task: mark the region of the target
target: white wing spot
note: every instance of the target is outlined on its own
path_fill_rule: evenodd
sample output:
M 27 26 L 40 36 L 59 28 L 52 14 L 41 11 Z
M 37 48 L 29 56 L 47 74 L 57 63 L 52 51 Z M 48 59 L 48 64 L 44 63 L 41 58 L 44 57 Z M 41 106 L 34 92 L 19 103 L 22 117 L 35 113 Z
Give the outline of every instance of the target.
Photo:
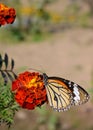
M 69 87 L 71 87 L 71 81 L 69 81 L 68 85 L 69 83 Z
M 73 92 L 75 95 L 74 99 L 76 102 L 80 101 L 80 97 L 78 89 L 77 84 L 74 84 Z

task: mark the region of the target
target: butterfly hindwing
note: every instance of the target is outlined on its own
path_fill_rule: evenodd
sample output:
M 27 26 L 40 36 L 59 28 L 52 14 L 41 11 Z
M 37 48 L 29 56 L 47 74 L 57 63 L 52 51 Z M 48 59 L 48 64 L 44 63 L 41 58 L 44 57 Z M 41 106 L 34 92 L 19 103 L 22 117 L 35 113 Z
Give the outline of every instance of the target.
M 72 105 L 79 105 L 84 103 L 88 101 L 89 97 L 88 93 L 81 87 L 77 84 L 75 84 L 75 83 L 68 80 L 62 79 L 64 78 L 54 77 L 49 77 L 46 75 L 44 75 L 44 83 L 46 88 L 48 100 L 50 105 L 54 110 L 59 111 L 65 111 L 69 109 Z

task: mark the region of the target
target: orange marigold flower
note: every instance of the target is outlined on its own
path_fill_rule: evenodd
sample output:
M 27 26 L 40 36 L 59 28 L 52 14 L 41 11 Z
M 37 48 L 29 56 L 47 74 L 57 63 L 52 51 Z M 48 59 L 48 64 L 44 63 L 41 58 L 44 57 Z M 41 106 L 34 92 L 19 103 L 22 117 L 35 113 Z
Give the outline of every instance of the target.
M 35 108 L 36 106 L 40 106 L 44 104 L 46 101 L 47 103 L 47 99 L 46 90 L 43 82 L 43 78 L 42 75 L 38 74 L 40 73 L 32 72 L 32 73 L 27 71 L 26 72 L 19 74 L 18 78 L 14 81 L 12 83 L 12 91 L 15 91 L 15 99 L 18 104 L 23 108 L 29 109 L 31 110 Z
M 14 8 L 10 8 L 2 4 L 0 4 L 0 26 L 6 24 L 12 24 L 14 22 L 16 15 L 15 9 Z
M 5 19 L 1 16 L 0 17 L 0 25 L 4 25 L 6 23 Z

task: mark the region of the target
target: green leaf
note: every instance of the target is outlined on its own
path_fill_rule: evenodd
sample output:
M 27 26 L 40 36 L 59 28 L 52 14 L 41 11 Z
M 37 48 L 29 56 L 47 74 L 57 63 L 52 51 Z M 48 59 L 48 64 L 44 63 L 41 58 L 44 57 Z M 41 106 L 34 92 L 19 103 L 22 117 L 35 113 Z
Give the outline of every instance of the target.
M 1 69 L 3 61 L 1 54 L 0 55 L 0 69 Z
M 1 70 L 1 74 L 4 80 L 4 84 L 5 86 L 8 82 L 8 78 L 6 74 Z
M 15 79 L 17 79 L 17 75 L 13 72 L 12 72 L 14 76 Z
M 6 123 L 5 124 L 9 127 L 10 127 L 14 121 L 14 117 L 17 110 L 18 111 L 20 107 L 19 106 L 15 101 L 14 94 L 15 93 L 12 93 L 10 84 L 7 84 L 7 86 L 2 85 L 2 87 L 0 84 L 0 124 Z
M 8 77 L 10 80 L 11 81 L 15 80 L 14 79 L 10 73 L 6 72 L 8 76 Z
M 15 69 L 14 68 L 14 63 L 15 65 L 13 58 L 11 61 L 11 70 Z
M 8 56 L 9 55 L 5 54 L 4 60 L 6 68 L 8 67 Z

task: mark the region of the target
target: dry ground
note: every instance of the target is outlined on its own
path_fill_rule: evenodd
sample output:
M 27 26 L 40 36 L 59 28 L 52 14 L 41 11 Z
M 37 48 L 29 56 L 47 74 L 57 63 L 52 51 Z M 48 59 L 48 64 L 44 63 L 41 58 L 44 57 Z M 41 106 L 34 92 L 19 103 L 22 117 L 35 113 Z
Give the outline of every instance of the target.
M 28 69 L 30 68 L 34 68 L 40 70 L 47 73 L 50 76 L 59 76 L 64 78 L 69 79 L 79 84 L 88 90 L 93 87 L 91 83 L 93 76 L 92 78 L 93 66 L 93 30 L 89 29 L 75 29 L 71 30 L 65 31 L 64 32 L 52 35 L 54 36 L 45 41 L 43 41 L 40 43 L 27 43 L 25 42 L 20 44 L 20 43 L 15 45 L 11 45 L 3 43 L 0 44 L 0 53 L 2 54 L 6 53 L 11 57 L 15 59 L 15 64 L 16 62 L 15 68 L 19 69 L 20 68 L 27 67 Z M 92 122 L 93 114 L 93 110 L 91 101 L 90 99 L 89 103 L 79 107 L 79 110 L 78 108 L 74 108 L 78 111 L 78 114 L 80 114 L 79 119 L 86 121 L 87 123 L 83 124 L 86 126 L 86 130 L 88 130 L 87 127 L 92 129 L 93 127 Z M 15 121 L 15 130 L 17 127 L 17 125 Z M 62 113 L 63 117 L 64 116 L 66 115 Z M 68 129 L 68 127 L 67 127 L 63 129 Z M 31 121 L 31 117 L 30 119 L 29 123 Z M 87 122 L 87 118 L 88 120 L 90 122 Z M 23 128 L 22 126 L 20 129 Z M 66 118 L 65 121 L 66 123 Z M 17 122 L 18 123 L 21 121 Z

